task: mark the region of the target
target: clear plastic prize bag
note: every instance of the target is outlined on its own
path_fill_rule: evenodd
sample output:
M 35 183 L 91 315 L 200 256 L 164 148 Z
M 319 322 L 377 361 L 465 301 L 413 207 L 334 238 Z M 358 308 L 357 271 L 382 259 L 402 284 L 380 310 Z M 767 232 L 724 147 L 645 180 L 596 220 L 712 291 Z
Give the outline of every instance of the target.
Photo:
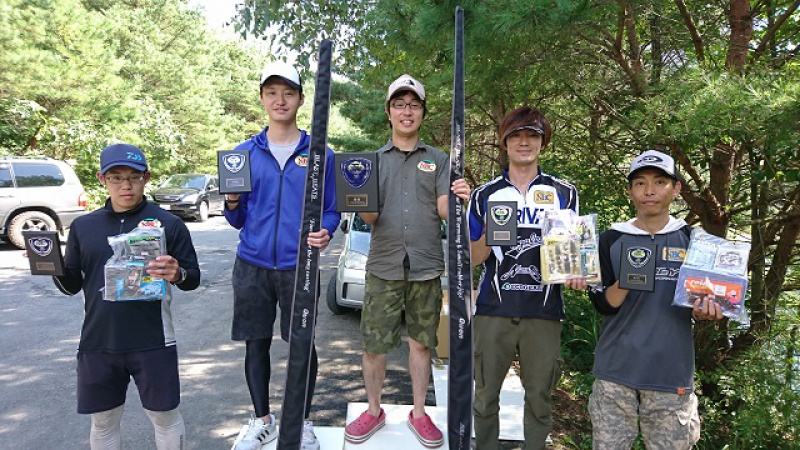
M 105 278 L 104 299 L 110 301 L 144 301 L 161 300 L 169 297 L 171 293 L 169 284 L 166 280 L 149 275 L 146 270 L 149 262 L 155 260 L 159 255 L 166 254 L 166 245 L 163 228 L 150 226 L 136 228 L 125 234 L 109 237 L 108 241 L 114 253 L 105 266 Z
M 598 238 L 596 229 L 597 215 L 593 214 L 579 216 L 573 210 L 565 209 L 563 210 L 549 210 L 545 212 L 542 228 L 543 243 L 541 249 L 542 282 L 546 284 L 560 284 L 571 278 L 584 278 L 590 284 L 597 284 L 601 283 L 598 250 Z
M 750 244 L 746 243 L 735 243 L 710 234 L 696 227 L 692 232 L 689 246 L 684 263 L 680 270 L 673 305 L 688 307 L 693 307 L 695 301 L 708 295 L 713 296 L 715 301 L 720 305 L 724 316 L 742 323 L 748 323 L 748 318 L 744 304 L 747 287 L 747 272 Z

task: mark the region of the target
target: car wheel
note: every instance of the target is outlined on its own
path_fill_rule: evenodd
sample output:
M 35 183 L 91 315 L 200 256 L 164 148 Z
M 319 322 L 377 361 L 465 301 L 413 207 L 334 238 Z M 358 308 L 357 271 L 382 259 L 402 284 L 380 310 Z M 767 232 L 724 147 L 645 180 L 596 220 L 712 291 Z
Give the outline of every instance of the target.
M 329 281 L 326 293 L 326 302 L 331 312 L 335 315 L 339 315 L 347 313 L 350 309 L 337 304 L 337 294 L 336 290 L 337 280 L 337 270 L 334 270 Z
M 48 214 L 38 211 L 27 211 L 15 216 L 11 221 L 8 228 L 8 238 L 11 243 L 18 248 L 23 249 L 25 248 L 23 232 L 28 230 L 37 231 L 49 231 L 56 230 L 56 223 Z
M 197 217 L 197 221 L 201 222 L 205 222 L 209 217 L 209 207 L 207 202 L 203 201 L 199 206 L 199 211 Z

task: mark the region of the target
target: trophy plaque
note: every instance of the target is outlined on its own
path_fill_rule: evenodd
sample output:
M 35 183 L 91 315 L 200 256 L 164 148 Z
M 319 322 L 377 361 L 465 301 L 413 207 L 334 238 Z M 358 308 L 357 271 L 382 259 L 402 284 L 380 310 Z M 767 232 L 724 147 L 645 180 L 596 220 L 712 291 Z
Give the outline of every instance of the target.
M 486 215 L 486 245 L 491 246 L 508 246 L 517 245 L 517 202 L 513 201 L 488 201 Z
M 368 152 L 366 153 L 349 153 L 335 154 L 334 162 L 337 210 L 341 212 L 379 212 L 379 183 L 377 153 Z
M 627 242 L 623 241 L 621 251 L 619 286 L 622 289 L 653 292 L 654 288 L 656 261 L 658 255 L 656 244 L 652 244 L 636 242 Z
M 61 249 L 61 244 L 57 231 L 23 231 L 23 235 L 28 259 L 30 266 L 31 274 L 36 275 L 43 275 L 60 276 L 64 275 L 64 264 Z
M 238 194 L 251 192 L 251 176 L 249 154 L 247 150 L 222 150 L 218 152 L 218 167 L 220 184 L 219 189 L 220 194 Z

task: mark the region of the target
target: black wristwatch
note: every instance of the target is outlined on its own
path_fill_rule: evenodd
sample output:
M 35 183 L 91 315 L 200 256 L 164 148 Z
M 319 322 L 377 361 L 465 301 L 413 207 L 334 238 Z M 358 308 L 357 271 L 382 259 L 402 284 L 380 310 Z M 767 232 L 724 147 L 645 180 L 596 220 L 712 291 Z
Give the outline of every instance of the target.
M 184 268 L 180 267 L 179 268 L 179 276 L 177 280 L 172 283 L 172 284 L 176 285 L 182 283 L 186 280 L 187 276 L 187 272 Z

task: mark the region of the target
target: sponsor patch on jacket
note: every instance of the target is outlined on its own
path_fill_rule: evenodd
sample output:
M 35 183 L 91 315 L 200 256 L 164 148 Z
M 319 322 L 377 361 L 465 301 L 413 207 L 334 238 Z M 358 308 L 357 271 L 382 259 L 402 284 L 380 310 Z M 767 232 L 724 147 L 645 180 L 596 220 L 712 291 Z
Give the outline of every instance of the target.
M 295 163 L 299 166 L 303 167 L 307 167 L 308 163 L 308 154 L 306 153 L 300 153 L 295 159 Z
M 435 162 L 431 160 L 423 160 L 418 163 L 418 169 L 424 172 L 433 172 L 435 171 L 437 166 Z
M 160 228 L 162 225 L 159 219 L 153 218 L 146 218 L 142 220 L 141 220 L 137 226 L 138 227 L 149 227 Z
M 553 204 L 555 197 L 554 193 L 550 191 L 540 190 L 534 190 L 534 202 L 538 204 Z
M 685 260 L 686 252 L 686 248 L 664 247 L 662 253 L 662 260 L 669 261 L 681 262 Z

